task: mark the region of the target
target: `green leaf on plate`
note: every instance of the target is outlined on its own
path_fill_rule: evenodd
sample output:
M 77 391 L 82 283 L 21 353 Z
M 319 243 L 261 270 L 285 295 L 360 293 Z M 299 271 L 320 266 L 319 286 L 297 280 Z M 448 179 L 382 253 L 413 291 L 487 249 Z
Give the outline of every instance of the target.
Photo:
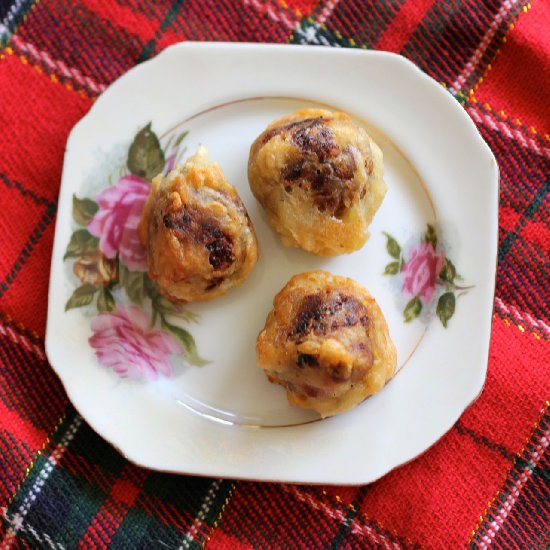
M 399 273 L 400 267 L 400 262 L 396 261 L 397 262 L 392 262 L 388 264 L 385 268 L 384 275 L 394 275 L 398 273 Z
M 432 244 L 435 250 L 436 246 L 437 248 L 437 243 L 438 241 L 436 232 L 434 228 L 431 224 L 427 224 L 427 230 L 425 236 L 425 241 Z
M 445 257 L 443 265 L 441 270 L 439 274 L 440 279 L 449 283 L 453 283 L 456 276 L 456 268 L 452 262 L 449 258 Z
M 401 248 L 397 241 L 391 236 L 387 233 L 383 232 L 387 239 L 386 249 L 389 255 L 395 259 L 399 259 L 401 252 Z
M 73 193 L 73 209 L 72 211 L 75 222 L 83 226 L 87 226 L 99 208 L 96 202 L 90 199 L 86 198 L 80 199 Z
M 450 292 L 446 292 L 439 298 L 436 309 L 437 316 L 438 316 L 443 326 L 446 328 L 449 320 L 453 315 L 455 311 L 456 300 L 454 293 Z
M 422 308 L 422 304 L 418 296 L 416 296 L 409 301 L 406 306 L 404 310 L 404 314 L 405 322 L 410 322 L 416 318 L 421 312 Z
M 129 149 L 128 153 L 127 166 L 131 173 L 141 177 L 149 181 L 164 170 L 165 162 L 165 157 L 158 138 L 155 133 L 151 130 L 151 123 L 139 131 L 136 135 Z
M 185 131 L 179 135 L 176 139 L 175 144 L 175 146 L 179 146 L 189 133 L 188 131 Z
M 120 263 L 119 270 L 119 279 L 120 285 L 124 288 L 129 299 L 134 303 L 138 305 L 142 305 L 145 294 L 144 281 L 145 273 L 129 271 L 126 266 Z
M 90 304 L 92 301 L 95 294 L 99 289 L 98 287 L 88 284 L 82 286 L 77 288 L 67 302 L 65 307 L 65 311 L 75 308 L 82 307 Z
M 68 245 L 63 259 L 80 257 L 85 251 L 98 249 L 97 248 L 99 244 L 99 239 L 90 234 L 87 229 L 79 229 L 72 234 L 70 241 Z
M 107 288 L 103 288 L 98 295 L 97 300 L 97 308 L 99 312 L 110 312 L 116 310 L 116 304 L 113 296 Z
M 201 358 L 198 354 L 195 341 L 192 335 L 186 330 L 180 327 L 167 322 L 163 315 L 161 318 L 161 326 L 173 334 L 181 343 L 186 351 L 185 358 L 187 362 L 195 366 L 203 366 L 209 363 L 209 361 Z
M 154 309 L 161 314 L 166 314 L 178 317 L 189 322 L 197 322 L 199 318 L 199 315 L 187 309 L 184 304 L 173 302 L 157 293 L 152 300 L 152 304 Z

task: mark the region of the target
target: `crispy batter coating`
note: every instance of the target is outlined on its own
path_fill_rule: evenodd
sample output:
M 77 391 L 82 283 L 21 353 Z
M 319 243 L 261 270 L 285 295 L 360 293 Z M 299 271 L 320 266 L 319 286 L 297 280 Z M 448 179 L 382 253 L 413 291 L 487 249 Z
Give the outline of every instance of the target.
M 148 253 L 149 277 L 156 282 L 159 290 L 165 297 L 178 302 L 188 302 L 209 300 L 221 295 L 244 281 L 257 261 L 258 253 L 256 237 L 250 218 L 235 188 L 227 182 L 219 165 L 208 161 L 208 151 L 203 146 L 182 166 L 178 166 L 164 178 L 160 175 L 155 178 L 138 229 L 138 234 Z
M 397 356 L 383 313 L 369 292 L 352 279 L 333 275 L 324 271 L 313 271 L 294 276 L 276 296 L 264 327 L 257 339 L 257 361 L 271 382 L 282 385 L 287 390 L 287 398 L 291 404 L 317 411 L 324 417 L 334 415 L 354 407 L 370 395 L 378 392 L 395 373 Z
M 386 193 L 386 185 L 383 179 L 383 154 L 364 129 L 356 125 L 347 114 L 319 109 L 304 109 L 275 121 L 252 143 L 248 166 L 248 176 L 251 190 L 266 212 L 269 222 L 280 235 L 284 245 L 299 247 L 321 256 L 332 256 L 351 252 L 362 247 L 369 237 L 368 228 Z

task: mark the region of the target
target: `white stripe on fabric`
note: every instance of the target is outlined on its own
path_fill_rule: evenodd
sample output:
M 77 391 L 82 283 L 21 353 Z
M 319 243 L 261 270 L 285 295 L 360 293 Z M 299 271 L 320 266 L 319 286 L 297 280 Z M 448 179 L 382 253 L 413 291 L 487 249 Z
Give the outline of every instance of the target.
M 2 542 L 5 546 L 1 547 L 9 548 L 13 542 L 14 537 L 23 526 L 25 517 L 28 513 L 36 499 L 44 487 L 47 480 L 55 467 L 65 452 L 68 446 L 75 436 L 79 428 L 82 424 L 82 418 L 77 414 L 67 429 L 64 435 L 56 447 L 48 457 L 42 469 L 38 474 L 36 479 L 20 507 L 17 513 L 12 516 L 13 527 L 8 530 Z
M 22 346 L 29 351 L 33 353 L 43 360 L 46 360 L 46 356 L 43 350 L 39 345 L 35 344 L 28 338 L 22 335 L 10 327 L 3 324 L 0 320 L 0 334 L 8 337 L 13 342 Z
M 511 128 L 506 122 L 498 120 L 492 113 L 484 113 L 478 108 L 473 105 L 469 105 L 465 109 L 477 123 L 482 124 L 500 133 L 505 135 L 509 138 L 520 143 L 523 147 L 527 148 L 542 156 L 550 159 L 550 148 L 541 146 L 530 136 L 526 135 L 518 128 Z
M 243 0 L 244 5 L 251 5 L 258 12 L 262 14 L 267 14 L 270 19 L 277 22 L 281 22 L 290 29 L 294 29 L 296 25 L 291 19 L 286 12 L 278 9 L 275 11 L 271 3 L 266 3 L 262 4 L 259 0 Z
M 505 0 L 502 4 L 490 25 L 488 30 L 482 39 L 478 47 L 465 66 L 463 70 L 450 87 L 450 92 L 455 93 L 460 89 L 475 70 L 480 61 L 506 16 L 519 1 L 517 0 Z
M 222 480 L 215 480 L 211 485 L 201 505 L 193 524 L 185 535 L 181 545 L 180 544 L 179 550 L 188 549 L 195 538 L 206 517 L 209 512 L 215 498 L 215 497 L 219 490 L 221 485 Z
M 324 503 L 314 499 L 312 495 L 303 493 L 296 486 L 290 485 L 281 485 L 283 490 L 293 495 L 301 501 L 315 509 L 323 512 L 331 518 L 341 522 L 342 524 L 350 526 L 350 531 L 355 534 L 360 534 L 365 537 L 370 541 L 375 542 L 383 547 L 387 549 L 394 549 L 399 550 L 402 546 L 390 540 L 382 533 L 376 529 L 368 525 L 361 522 L 356 518 L 350 521 L 346 514 L 341 510 L 334 509 Z
M 495 297 L 495 304 L 496 308 L 500 313 L 507 314 L 514 318 L 517 322 L 523 323 L 526 327 L 539 330 L 549 337 L 550 337 L 550 326 L 541 319 L 537 319 L 525 312 L 521 312 L 519 309 L 512 305 L 507 305 L 500 297 Z
M 29 533 L 34 539 L 40 543 L 46 542 L 51 549 L 56 550 L 65 550 L 65 546 L 52 540 L 50 536 L 46 533 L 40 533 L 33 527 L 29 524 L 22 521 L 19 516 L 16 519 L 17 513 L 10 517 L 6 512 L 6 508 L 2 509 L 4 520 L 13 529 L 15 528 L 19 531 Z M 3 543 L 1 550 L 7 550 L 11 547 L 11 543 Z
M 12 43 L 17 49 L 26 54 L 35 62 L 43 62 L 50 70 L 58 75 L 66 78 L 82 86 L 87 88 L 94 93 L 99 94 L 106 89 L 106 85 L 97 83 L 89 77 L 84 75 L 77 69 L 68 67 L 64 61 L 53 59 L 49 53 L 45 51 L 39 50 L 32 44 L 25 41 L 15 34 L 12 38 Z
M 491 513 L 492 521 L 487 525 L 482 526 L 483 534 L 481 537 L 482 542 L 479 547 L 487 550 L 493 542 L 498 532 L 504 524 L 508 516 L 512 511 L 516 503 L 525 484 L 529 481 L 532 476 L 533 471 L 538 464 L 549 444 L 550 434 L 550 427 L 541 435 L 535 437 L 532 443 L 533 449 L 528 453 L 526 459 L 527 465 L 523 470 L 518 473 L 517 479 L 509 477 L 507 487 L 512 484 L 511 490 L 509 488 L 505 500 L 497 510 L 495 514 Z

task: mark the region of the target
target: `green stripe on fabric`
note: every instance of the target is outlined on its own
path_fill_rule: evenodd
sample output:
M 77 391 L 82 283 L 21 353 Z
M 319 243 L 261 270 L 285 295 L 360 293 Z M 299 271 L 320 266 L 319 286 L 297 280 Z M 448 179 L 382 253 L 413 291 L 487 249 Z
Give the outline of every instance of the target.
M 500 261 L 504 258 L 518 237 L 521 230 L 524 226 L 527 220 L 532 219 L 534 215 L 550 191 L 550 179 L 548 179 L 535 195 L 533 199 L 525 211 L 519 222 L 516 226 L 513 231 L 510 231 L 502 243 L 498 255 Z
M 202 548 L 205 542 L 205 531 L 215 526 L 231 493 L 234 482 L 204 478 L 194 478 L 157 473 L 152 473 L 142 488 L 142 494 L 134 505 L 128 512 L 111 542 L 111 548 L 119 549 L 143 547 L 148 548 L 180 548 Z M 203 527 L 192 536 L 187 534 L 198 518 Z M 214 484 L 218 484 L 213 495 L 211 489 Z
M 306 44 L 330 46 L 352 47 L 349 38 L 342 37 L 337 37 L 337 35 L 324 26 L 321 26 L 308 16 L 300 21 L 297 28 L 293 30 L 289 43 L 294 44 Z M 361 44 L 357 44 L 353 47 L 361 47 Z
M 20 538 L 28 542 L 34 548 L 37 542 L 41 544 L 46 542 L 48 537 L 57 540 L 64 537 L 66 533 L 57 532 L 53 533 L 48 527 L 52 518 L 56 518 L 61 530 L 65 530 L 65 523 L 64 519 L 68 509 L 63 499 L 68 494 L 67 478 L 61 482 L 57 477 L 61 474 L 70 479 L 70 476 L 57 466 L 57 462 L 63 455 L 72 442 L 83 421 L 71 407 L 59 428 L 51 437 L 43 452 L 36 458 L 27 476 L 15 496 L 9 508 L 5 513 L 5 526 L 10 526 L 13 532 Z M 73 487 L 73 493 L 79 495 L 80 487 Z M 79 541 L 77 536 L 73 542 Z
M 161 23 L 160 27 L 154 38 L 150 40 L 145 46 L 137 61 L 139 63 L 148 59 L 153 52 L 160 37 L 172 23 L 177 15 L 180 9 L 186 0 L 175 0 L 169 10 L 167 14 Z
M 77 477 L 63 468 L 55 467 L 50 476 L 47 486 L 40 494 L 32 514 L 33 522 L 44 525 L 44 529 L 53 524 L 56 525 L 55 539 L 68 548 L 76 548 L 106 499 L 107 495 L 101 488 L 100 484 L 95 483 L 91 484 Z
M 37 477 L 46 464 L 46 459 L 54 448 L 58 445 L 67 431 L 68 427 L 74 422 L 76 414 L 74 409 L 70 408 L 64 420 L 51 437 L 49 442 L 39 456 L 35 458 L 30 468 L 28 475 L 20 486 L 12 501 L 10 506 L 6 509 L 6 513 L 12 513 L 18 510 L 28 495 L 30 488 L 35 484 Z
M 159 521 L 159 518 L 151 516 L 142 509 L 135 506 L 129 510 L 119 528 L 113 537 L 110 545 L 111 549 L 146 548 L 148 544 L 152 547 L 165 548 L 178 548 L 179 533 L 174 529 Z

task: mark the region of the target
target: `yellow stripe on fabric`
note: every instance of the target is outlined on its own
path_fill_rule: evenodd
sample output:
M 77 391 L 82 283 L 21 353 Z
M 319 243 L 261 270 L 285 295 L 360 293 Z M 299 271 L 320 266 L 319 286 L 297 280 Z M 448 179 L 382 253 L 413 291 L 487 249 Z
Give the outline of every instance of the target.
M 467 95 L 459 90 L 454 93 L 464 107 L 468 104 L 481 105 L 486 110 L 501 118 L 503 122 L 505 122 L 509 125 L 514 125 L 519 131 L 523 131 L 530 140 L 529 132 L 535 135 L 540 139 L 546 141 L 550 141 L 550 134 L 543 134 L 533 126 L 528 126 L 517 117 L 513 118 L 508 115 L 505 111 L 501 109 L 497 111 L 491 104 L 486 101 L 481 102 L 473 95 Z M 449 92 L 449 86 L 444 81 L 439 81 L 439 84 Z
M 550 135 L 546 134 L 542 135 L 541 132 L 531 125 L 529 127 L 518 118 L 516 117 L 512 119 L 504 110 L 500 109 L 498 111 L 492 107 L 492 105 L 485 100 L 481 105 L 487 110 L 491 112 L 495 113 L 505 120 L 509 121 L 518 126 L 521 126 L 532 133 L 547 141 L 550 141 Z M 479 100 L 474 96 L 470 96 L 468 99 L 475 104 L 480 104 Z
M 487 77 L 493 67 L 493 64 L 497 58 L 503 46 L 507 41 L 507 35 L 514 29 L 517 22 L 522 13 L 528 13 L 532 6 L 530 2 L 525 6 L 523 6 L 515 21 L 509 24 L 509 25 L 505 32 L 506 33 L 502 40 L 501 45 L 497 49 L 493 57 L 492 62 L 487 65 L 482 75 L 469 91 L 466 92 L 466 95 L 470 96 L 474 96 L 475 92 L 484 81 Z
M 8 500 L 5 509 L 5 514 L 7 515 L 12 504 L 24 483 L 27 480 L 37 461 L 43 453 L 46 447 L 58 431 L 60 427 L 66 419 L 66 413 L 59 418 L 54 428 L 51 433 L 47 436 L 44 442 L 40 448 L 35 454 L 29 463 L 25 470 L 25 474 L 23 478 L 17 485 L 13 493 Z
M 7 56 L 14 56 L 20 60 L 23 65 L 28 65 L 34 69 L 38 74 L 47 76 L 54 83 L 62 85 L 69 91 L 75 92 L 83 98 L 95 102 L 98 96 L 93 96 L 89 94 L 83 89 L 77 89 L 69 82 L 64 82 L 59 79 L 58 76 L 52 73 L 47 73 L 40 65 L 31 63 L 25 55 L 16 53 L 11 46 L 7 46 L 4 50 L 5 53 L 0 53 L 0 60 L 4 59 Z
M 412 547 L 423 549 L 426 548 L 419 543 L 414 541 L 408 537 L 398 533 L 396 529 L 390 529 L 386 527 L 380 522 L 370 517 L 365 513 L 360 513 L 356 517 L 365 519 L 364 520 L 368 523 L 374 524 L 378 529 L 392 534 L 397 540 L 403 540 Z M 358 511 L 352 503 L 346 504 L 338 494 L 333 494 L 333 497 L 340 506 L 357 514 Z M 330 496 L 326 490 L 322 490 L 322 494 L 330 501 Z
M 31 330 L 27 328 L 24 324 L 16 320 L 10 315 L 6 312 L 0 309 L 0 322 L 2 322 L 2 316 L 5 324 L 10 325 L 14 327 L 20 331 L 25 333 L 38 341 L 33 343 L 39 343 L 43 348 L 43 342 L 39 335 L 35 330 Z
M 206 536 L 206 541 L 209 542 L 212 534 L 214 530 L 218 528 L 218 526 L 221 521 L 223 515 L 230 501 L 233 497 L 235 490 L 237 486 L 237 482 L 232 482 L 230 487 L 228 491 L 228 494 L 223 503 L 210 531 Z

